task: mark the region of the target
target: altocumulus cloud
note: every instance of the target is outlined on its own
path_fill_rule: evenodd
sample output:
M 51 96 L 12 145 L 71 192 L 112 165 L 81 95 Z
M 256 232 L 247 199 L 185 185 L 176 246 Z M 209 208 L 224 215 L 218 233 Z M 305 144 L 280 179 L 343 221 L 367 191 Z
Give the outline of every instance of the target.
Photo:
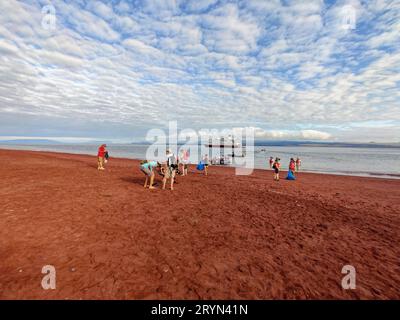
M 287 139 L 365 141 L 399 141 L 400 131 L 400 2 L 387 0 L 357 1 L 277 1 L 252 0 L 240 1 L 209 0 L 77 1 L 26 1 L 0 1 L 0 136 L 17 136 L 80 137 L 120 139 L 142 139 L 148 129 L 167 126 L 169 120 L 177 120 L 180 127 L 192 129 L 254 127 L 258 139 Z M 53 5 L 56 13 L 56 28 L 43 28 L 43 6 Z M 355 25 L 348 29 L 348 8 L 355 19 Z

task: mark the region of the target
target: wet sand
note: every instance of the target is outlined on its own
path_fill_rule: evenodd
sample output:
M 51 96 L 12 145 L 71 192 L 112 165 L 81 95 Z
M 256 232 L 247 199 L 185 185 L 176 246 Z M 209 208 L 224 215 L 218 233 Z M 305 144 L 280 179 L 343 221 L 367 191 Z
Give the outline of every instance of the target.
M 96 158 L 91 156 L 40 152 L 0 150 L 0 262 L 0 299 L 314 299 L 375 299 L 400 298 L 400 180 L 299 173 L 297 181 L 272 181 L 272 171 L 257 170 L 250 176 L 235 176 L 233 168 L 211 167 L 208 178 L 191 167 L 189 177 L 179 177 L 174 190 L 144 190 L 144 178 L 136 160 L 111 159 L 105 172 L 97 171 Z M 53 265 L 57 271 L 56 290 L 43 290 L 41 286 L 43 265 Z M 357 271 L 356 290 L 342 290 L 342 266 L 352 264 Z

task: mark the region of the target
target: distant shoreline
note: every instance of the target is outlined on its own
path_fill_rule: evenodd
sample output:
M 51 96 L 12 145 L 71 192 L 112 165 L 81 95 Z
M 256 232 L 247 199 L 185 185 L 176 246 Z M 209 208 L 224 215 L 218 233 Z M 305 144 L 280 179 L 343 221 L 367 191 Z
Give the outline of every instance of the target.
M 300 174 L 304 173 L 309 174 L 320 174 L 324 175 L 345 176 L 353 177 L 370 178 L 397 180 L 400 179 L 400 174 L 388 173 L 366 172 L 359 172 L 353 171 L 349 172 L 331 171 L 323 171 L 313 170 L 301 169 L 299 173 Z M 52 150 L 43 150 L 21 149 L 13 149 L 5 148 L 0 143 L 0 150 L 14 151 L 29 152 L 42 153 L 61 154 L 70 155 L 74 155 L 97 156 L 93 153 L 77 152 L 67 152 Z M 143 158 L 135 157 L 130 158 L 121 156 L 111 156 L 115 159 L 132 160 L 143 160 Z M 235 166 L 227 165 L 212 165 L 215 167 L 220 167 L 235 168 Z M 257 168 L 259 167 L 253 169 L 256 170 L 270 171 L 273 169 L 267 168 Z M 283 167 L 281 171 L 282 173 L 287 172 L 287 168 Z M 45 145 L 42 147 L 46 147 Z
M 355 148 L 400 148 L 400 143 L 369 143 L 333 142 L 299 141 L 286 141 L 254 141 L 254 147 L 277 147 L 281 146 L 290 147 L 332 147 Z M 82 142 L 64 142 L 53 140 L 40 139 L 38 140 L 8 140 L 0 141 L 0 146 L 3 145 L 9 146 L 10 145 L 20 146 L 41 145 L 45 146 L 47 145 L 51 146 L 64 145 L 95 145 L 103 143 L 106 143 L 110 145 L 152 145 L 152 143 L 144 142 L 117 143 L 104 141 Z M 185 143 L 179 143 L 178 141 L 177 146 L 185 145 Z M 192 144 L 200 146 L 202 143 Z M 245 141 L 243 141 L 243 145 L 245 146 Z

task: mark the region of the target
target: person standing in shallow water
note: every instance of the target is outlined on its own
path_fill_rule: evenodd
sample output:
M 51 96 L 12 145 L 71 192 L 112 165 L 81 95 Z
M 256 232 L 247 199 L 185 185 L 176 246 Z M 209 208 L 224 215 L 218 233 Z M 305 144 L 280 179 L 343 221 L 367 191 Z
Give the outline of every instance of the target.
M 104 165 L 104 160 L 106 152 L 107 152 L 106 147 L 107 147 L 106 144 L 102 144 L 98 149 L 98 155 L 97 153 L 98 161 L 98 170 L 105 170 Z

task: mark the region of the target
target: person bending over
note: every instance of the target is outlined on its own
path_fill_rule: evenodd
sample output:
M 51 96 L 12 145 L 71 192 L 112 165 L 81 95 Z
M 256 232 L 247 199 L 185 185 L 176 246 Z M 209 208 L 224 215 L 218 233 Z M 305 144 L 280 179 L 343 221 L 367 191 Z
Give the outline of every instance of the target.
M 144 188 L 146 188 L 149 180 L 149 189 L 155 189 L 153 185 L 154 181 L 154 177 L 155 175 L 154 170 L 158 165 L 159 164 L 155 161 L 149 161 L 145 160 L 141 162 L 140 166 L 140 170 L 144 173 L 146 177 L 144 185 Z

